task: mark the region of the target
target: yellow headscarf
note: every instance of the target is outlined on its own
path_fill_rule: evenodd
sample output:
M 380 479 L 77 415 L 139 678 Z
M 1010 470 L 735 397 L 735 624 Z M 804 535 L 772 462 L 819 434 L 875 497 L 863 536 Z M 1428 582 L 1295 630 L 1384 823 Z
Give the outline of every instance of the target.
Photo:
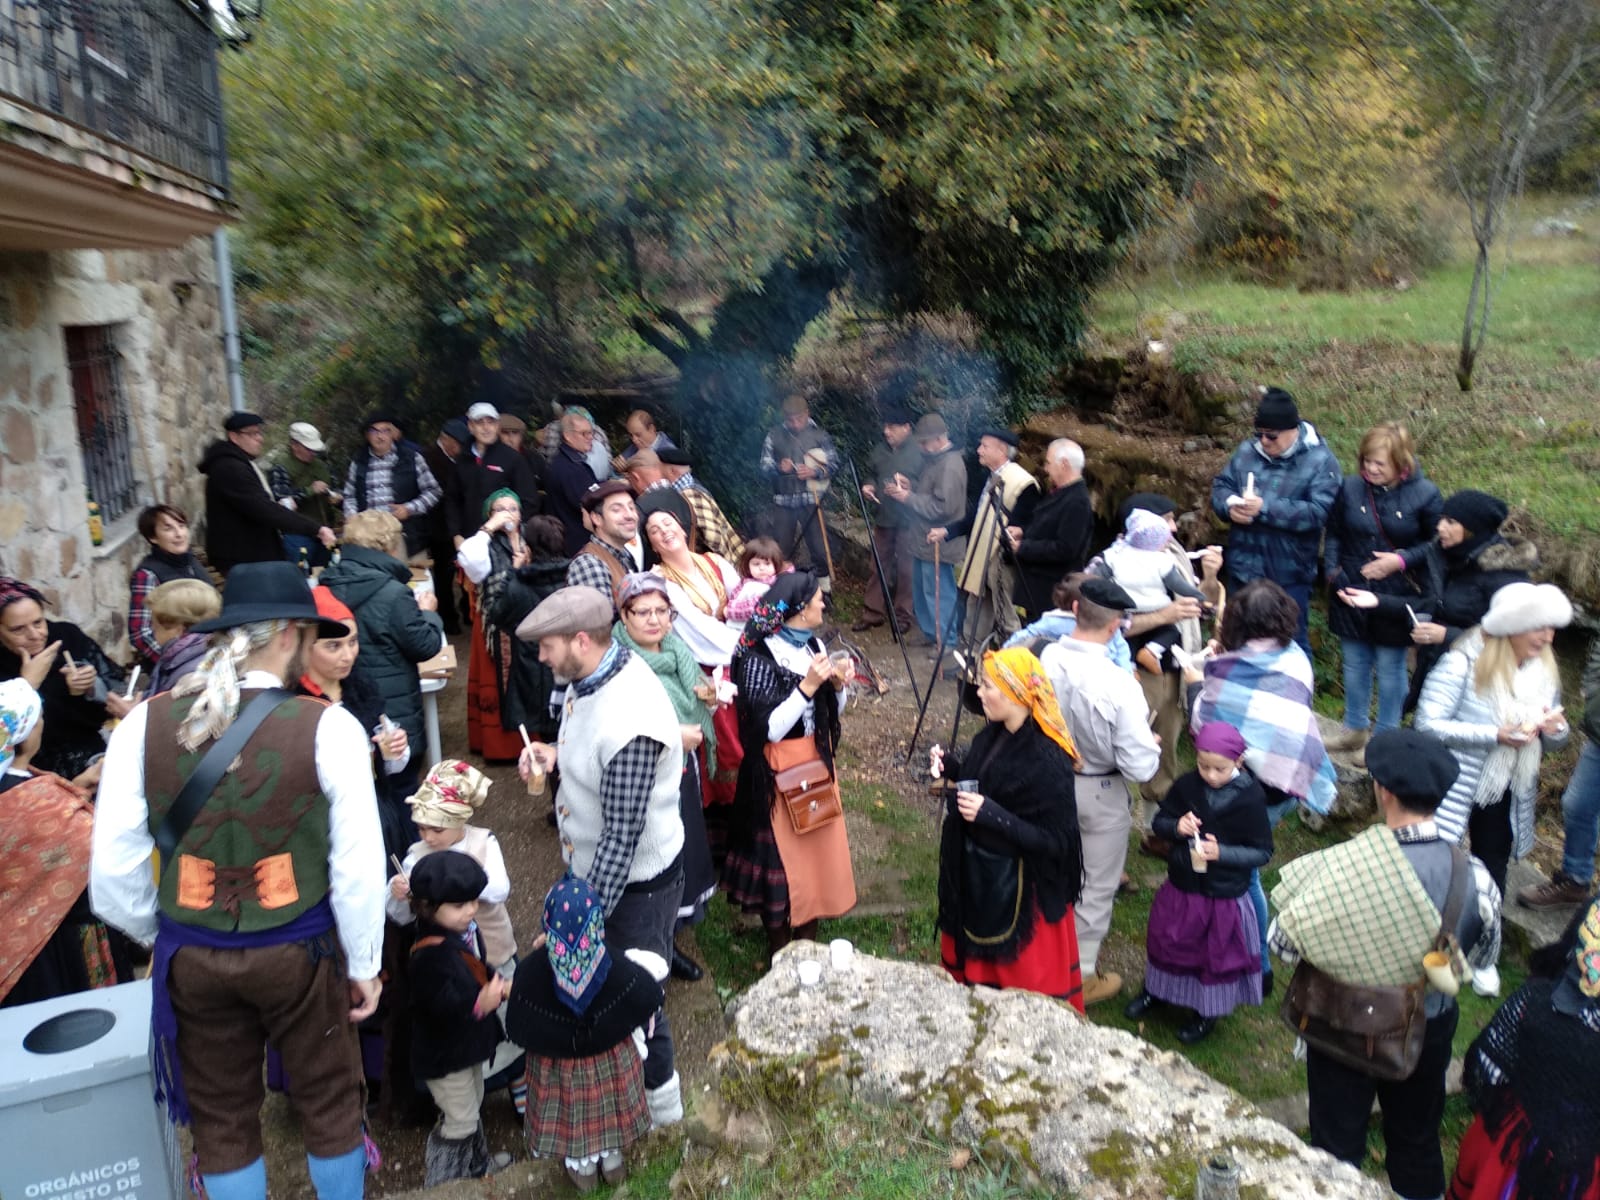
M 1064 722 L 1056 693 L 1038 658 L 1025 645 L 984 653 L 983 664 L 985 673 L 1008 699 L 1029 709 L 1034 720 L 1051 739 L 1077 761 L 1078 757 L 1073 739 Z

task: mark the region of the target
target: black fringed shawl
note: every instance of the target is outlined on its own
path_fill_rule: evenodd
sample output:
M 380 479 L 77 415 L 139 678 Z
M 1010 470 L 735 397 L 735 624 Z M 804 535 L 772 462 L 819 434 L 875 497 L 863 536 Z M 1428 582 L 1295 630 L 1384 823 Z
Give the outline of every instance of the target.
M 1003 963 L 1013 961 L 1031 939 L 1034 906 L 1048 923 L 1062 919 L 1082 895 L 1083 869 L 1071 757 L 1030 719 L 1012 734 L 999 722 L 992 722 L 977 734 L 967 754 L 946 756 L 943 776 L 952 782 L 961 777 L 976 777 L 986 801 L 974 822 L 966 822 L 960 816 L 951 793 L 942 827 L 938 892 L 940 929 L 955 939 L 958 960 L 968 957 Z M 961 857 L 969 839 L 991 850 L 1020 856 L 1024 860 L 1022 914 L 1012 937 L 998 944 L 973 945 L 964 936 L 961 917 Z
M 779 665 L 764 641 L 735 657 L 732 676 L 737 686 L 736 713 L 744 752 L 728 829 L 735 845 L 746 845 L 756 829 L 767 827 L 776 798 L 772 775 L 762 749 L 768 742 L 768 718 L 796 689 L 804 677 Z M 839 743 L 841 726 L 835 694 L 831 685 L 824 685 L 814 697 L 814 735 L 819 754 L 833 774 L 835 751 Z M 803 719 L 786 733 L 783 741 L 804 736 Z M 807 646 L 812 655 L 825 652 L 820 642 L 814 636 Z
M 1509 1145 L 1519 1150 L 1515 1188 L 1505 1200 L 1536 1200 L 1585 1195 L 1600 1167 L 1597 1133 L 1600 1124 L 1600 1030 L 1582 1018 L 1557 1012 L 1550 1002 L 1557 980 L 1532 979 L 1506 1001 L 1466 1054 L 1463 1082 L 1473 1108 L 1480 1114 L 1491 1139 L 1510 1133 Z

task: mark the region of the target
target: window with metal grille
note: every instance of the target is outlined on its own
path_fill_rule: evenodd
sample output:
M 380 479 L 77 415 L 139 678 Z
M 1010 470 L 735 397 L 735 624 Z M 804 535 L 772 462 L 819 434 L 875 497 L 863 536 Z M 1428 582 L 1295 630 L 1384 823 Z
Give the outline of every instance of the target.
M 114 326 L 65 327 L 66 344 L 79 443 L 82 450 L 88 496 L 98 503 L 103 521 L 113 521 L 137 504 L 137 482 L 133 468 L 133 435 L 121 375 L 121 357 L 116 347 Z

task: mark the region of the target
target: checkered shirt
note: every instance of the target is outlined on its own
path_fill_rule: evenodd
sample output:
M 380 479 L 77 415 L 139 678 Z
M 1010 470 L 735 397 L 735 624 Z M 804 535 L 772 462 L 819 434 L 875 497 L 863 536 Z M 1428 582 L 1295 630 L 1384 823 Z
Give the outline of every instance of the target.
M 697 534 L 703 549 L 719 554 L 731 562 L 737 562 L 745 549 L 744 542 L 710 494 L 696 487 L 681 492 L 691 511 Z

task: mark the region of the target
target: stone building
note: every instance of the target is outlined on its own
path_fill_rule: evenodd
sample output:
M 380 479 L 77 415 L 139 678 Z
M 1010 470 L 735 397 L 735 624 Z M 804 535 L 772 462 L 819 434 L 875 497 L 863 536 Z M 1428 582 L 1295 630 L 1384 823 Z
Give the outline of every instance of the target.
M 61 618 L 78 622 L 116 654 L 124 632 L 128 576 L 147 548 L 134 527 L 139 509 L 153 502 L 175 503 L 200 524 L 203 487 L 194 465 L 230 408 L 213 234 L 230 214 L 215 36 L 199 8 L 174 0 L 0 0 L 0 569 L 40 586 Z M 93 498 L 104 516 L 101 545 L 91 539 L 88 501 Z

